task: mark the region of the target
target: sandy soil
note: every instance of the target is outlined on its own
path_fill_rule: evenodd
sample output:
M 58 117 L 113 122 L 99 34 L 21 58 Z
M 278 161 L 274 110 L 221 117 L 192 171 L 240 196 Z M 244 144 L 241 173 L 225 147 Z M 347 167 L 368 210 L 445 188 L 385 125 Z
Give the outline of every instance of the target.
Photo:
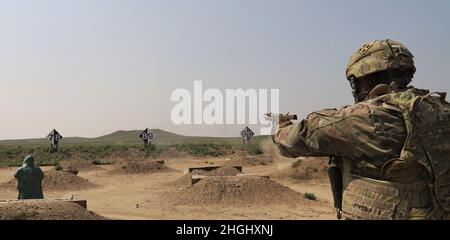
M 209 165 L 212 163 L 218 165 L 227 163 L 227 158 L 194 158 L 175 158 L 166 160 L 166 166 L 179 171 L 156 173 L 120 175 L 108 174 L 115 166 L 102 166 L 98 169 L 87 171 L 80 171 L 79 176 L 98 186 L 83 190 L 66 192 L 62 191 L 49 191 L 43 192 L 46 198 L 62 197 L 65 193 L 72 193 L 76 198 L 88 200 L 88 209 L 105 217 L 116 219 L 335 219 L 335 214 L 332 208 L 332 197 L 329 185 L 322 180 L 315 180 L 295 181 L 288 178 L 271 178 L 281 184 L 302 194 L 306 192 L 313 192 L 318 199 L 317 201 L 302 201 L 262 205 L 246 204 L 233 205 L 223 204 L 197 206 L 187 205 L 173 205 L 164 200 L 165 193 L 179 190 L 179 186 L 175 186 L 171 183 L 183 176 L 183 170 L 188 167 Z M 281 160 L 270 165 L 264 166 L 247 166 L 243 168 L 244 173 L 263 175 L 269 175 L 274 172 L 288 168 L 293 161 Z M 12 168 L 0 169 L 0 183 L 10 181 L 16 169 Z M 14 199 L 17 195 L 16 191 L 1 189 L 0 194 L 0 199 Z

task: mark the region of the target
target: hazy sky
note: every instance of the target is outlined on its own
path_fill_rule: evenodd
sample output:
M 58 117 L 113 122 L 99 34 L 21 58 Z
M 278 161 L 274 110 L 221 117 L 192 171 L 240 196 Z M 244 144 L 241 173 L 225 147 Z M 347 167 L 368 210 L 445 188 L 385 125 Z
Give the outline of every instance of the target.
M 158 128 L 189 135 L 234 136 L 242 126 L 176 126 L 171 123 L 170 112 L 175 103 L 170 101 L 171 92 L 178 87 L 193 90 L 193 80 L 202 80 L 205 88 L 279 88 L 281 95 L 281 110 L 298 113 L 302 117 L 312 111 L 352 103 L 351 90 L 345 78 L 345 68 L 350 54 L 368 40 L 391 38 L 403 42 L 414 53 L 418 71 L 412 85 L 437 91 L 450 91 L 450 80 L 447 73 L 450 66 L 450 1 L 386 1 L 324 1 L 200 0 L 196 1 L 180 0 L 139 1 L 135 0 L 40 0 L 0 0 L 0 139 L 43 137 L 54 127 L 65 136 L 99 136 L 118 130 Z

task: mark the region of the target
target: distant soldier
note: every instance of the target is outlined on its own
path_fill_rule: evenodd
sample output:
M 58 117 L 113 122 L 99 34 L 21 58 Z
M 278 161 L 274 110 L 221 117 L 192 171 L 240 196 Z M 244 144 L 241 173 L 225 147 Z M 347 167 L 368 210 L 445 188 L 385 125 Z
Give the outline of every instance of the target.
M 44 199 L 42 188 L 42 182 L 44 175 L 42 171 L 39 167 L 35 165 L 33 156 L 29 155 L 24 158 L 23 165 L 16 171 L 15 177 L 17 180 L 18 184 L 17 188 L 19 193 L 18 195 L 18 199 Z
M 273 137 L 274 141 L 278 146 L 282 154 L 289 157 L 310 156 L 330 156 L 331 165 L 329 172 L 338 218 L 375 220 L 382 219 L 449 219 L 450 213 L 450 105 L 445 99 L 446 93 L 434 93 L 408 86 L 416 71 L 412 53 L 402 44 L 392 40 L 378 40 L 363 45 L 359 50 L 352 55 L 347 67 L 346 76 L 352 87 L 356 104 L 336 109 L 328 109 L 311 113 L 307 118 L 297 123 L 289 121 L 280 121 Z

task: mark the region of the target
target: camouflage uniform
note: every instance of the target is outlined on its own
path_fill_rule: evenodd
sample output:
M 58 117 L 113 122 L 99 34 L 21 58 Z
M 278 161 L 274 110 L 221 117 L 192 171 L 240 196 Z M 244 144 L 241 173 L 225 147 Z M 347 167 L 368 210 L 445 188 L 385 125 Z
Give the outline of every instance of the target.
M 450 110 L 450 105 L 444 100 L 445 96 L 433 97 L 428 91 L 409 87 L 400 91 L 395 83 L 388 84 L 380 84 L 371 90 L 364 101 L 337 109 L 327 109 L 311 113 L 307 118 L 297 123 L 277 129 L 273 137 L 282 154 L 287 157 L 314 156 L 318 157 L 333 156 L 342 172 L 343 184 L 343 199 L 341 212 L 346 219 L 424 219 L 448 217 L 449 191 L 448 157 L 450 153 L 450 113 L 445 111 Z M 439 126 L 440 136 L 445 136 L 438 141 L 433 140 L 417 143 L 420 139 L 418 132 L 423 135 L 431 126 Z M 437 146 L 440 141 L 441 145 L 433 154 L 441 157 L 435 159 L 443 165 L 439 169 L 430 165 L 430 158 L 421 147 Z M 442 182 L 438 187 L 435 183 L 433 173 L 440 169 Z M 438 197 L 434 193 L 439 187 L 445 193 Z M 421 119 L 420 123 L 427 122 L 427 126 L 418 124 L 416 119 Z M 362 65 L 366 71 L 370 69 L 370 64 Z M 420 104 L 420 112 L 416 109 Z

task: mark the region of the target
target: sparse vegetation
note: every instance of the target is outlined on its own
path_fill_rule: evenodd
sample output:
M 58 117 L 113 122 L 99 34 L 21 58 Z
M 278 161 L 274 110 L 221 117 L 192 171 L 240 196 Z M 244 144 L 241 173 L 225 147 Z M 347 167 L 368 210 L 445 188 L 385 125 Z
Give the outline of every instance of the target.
M 179 144 L 172 146 L 178 151 L 186 152 L 188 153 L 197 156 L 211 156 L 215 157 L 219 156 L 227 154 L 226 153 L 226 151 L 230 148 L 223 145 L 215 144 L 188 144 L 178 145 Z
M 142 145 L 77 145 L 61 146 L 57 152 L 52 153 L 47 146 L 22 146 L 19 148 L 15 146 L 0 146 L 0 166 L 17 167 L 21 165 L 24 157 L 29 154 L 33 155 L 40 166 L 53 166 L 58 167 L 60 161 L 70 159 L 76 159 L 89 161 L 95 165 L 104 165 L 113 163 L 110 159 L 112 158 L 132 156 L 140 158 L 147 158 L 153 156 L 157 156 L 171 149 L 181 152 L 185 152 L 200 157 L 215 157 L 227 155 L 234 149 L 243 149 L 252 155 L 258 155 L 264 153 L 259 145 L 241 146 L 243 145 L 221 144 L 215 143 L 203 144 L 187 144 L 161 145 L 152 145 L 146 148 Z
M 249 145 L 245 147 L 248 154 L 249 153 L 251 155 L 258 155 L 263 154 L 263 151 L 259 144 L 253 144 Z
M 91 161 L 92 164 L 97 166 L 102 165 L 111 165 L 115 163 L 114 161 L 103 160 L 99 160 L 98 159 Z
M 91 163 L 95 165 L 102 165 L 102 162 L 99 160 L 93 160 Z
M 304 195 L 304 199 L 305 198 L 309 200 L 314 200 L 312 201 L 316 200 L 317 200 L 317 199 L 314 193 L 308 192 L 307 191 Z
M 146 146 L 144 148 L 145 157 L 148 157 L 152 155 L 156 149 L 156 146 L 153 144 L 154 145 Z
M 8 140 L 0 141 L 0 166 L 17 167 L 21 165 L 24 157 L 29 154 L 33 155 L 40 166 L 57 166 L 60 161 L 71 159 L 85 160 L 91 162 L 96 165 L 111 164 L 111 159 L 125 157 L 131 155 L 138 158 L 146 158 L 159 155 L 167 151 L 172 150 L 189 153 L 195 156 L 204 157 L 215 157 L 227 155 L 234 149 L 243 149 L 252 155 L 258 155 L 263 153 L 259 143 L 266 138 L 265 136 L 255 137 L 252 140 L 252 144 L 248 146 L 243 146 L 241 138 L 188 137 L 170 133 L 159 130 L 154 130 L 157 142 L 145 149 L 143 145 L 138 139 L 139 131 L 119 131 L 102 137 L 89 139 L 87 138 L 65 138 L 61 143 L 57 152 L 53 152 L 47 141 L 43 139 L 17 140 Z
M 58 165 L 55 166 L 55 170 L 58 171 L 62 171 L 63 169 L 63 167 L 62 166 L 58 164 Z

